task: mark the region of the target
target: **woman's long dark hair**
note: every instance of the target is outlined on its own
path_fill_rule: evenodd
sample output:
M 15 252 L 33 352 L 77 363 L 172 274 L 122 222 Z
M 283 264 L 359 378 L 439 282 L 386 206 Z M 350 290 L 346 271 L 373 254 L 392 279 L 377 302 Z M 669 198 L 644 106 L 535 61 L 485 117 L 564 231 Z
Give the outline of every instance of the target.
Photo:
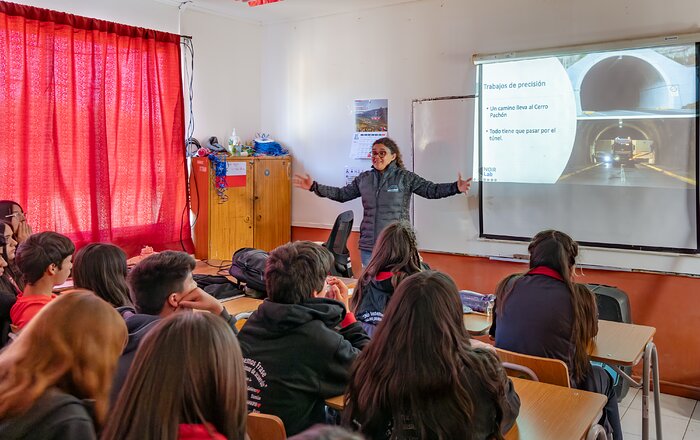
M 386 137 L 375 140 L 372 146 L 379 144 L 383 145 L 390 150 L 391 153 L 396 155 L 394 161 L 399 168 L 405 168 L 402 158 L 402 156 L 398 146 L 395 141 L 387 137 Z
M 116 307 L 132 305 L 129 295 L 129 289 L 126 282 L 127 270 L 127 258 L 125 252 L 116 245 L 103 243 L 91 243 L 80 249 L 74 256 L 72 273 L 75 287 L 88 289 L 94 291 L 97 295 Z
M 435 271 L 424 271 L 406 278 L 397 288 L 371 343 L 360 354 L 351 372 L 343 418 L 345 426 L 359 425 L 360 431 L 369 438 L 381 436 L 391 427 L 391 439 L 405 438 L 407 434 L 422 439 L 470 439 L 477 404 L 477 390 L 485 390 L 496 404 L 496 416 L 493 422 L 491 438 L 502 439 L 500 431 L 508 380 L 495 354 L 485 349 L 471 347 L 470 338 L 464 326 L 462 307 L 457 287 L 449 276 Z
M 578 382 L 583 379 L 590 369 L 588 350 L 590 342 L 597 333 L 598 328 L 597 319 L 597 306 L 594 294 L 583 284 L 574 283 L 572 279 L 575 264 L 578 253 L 578 244 L 565 233 L 554 230 L 545 230 L 535 235 L 527 248 L 530 255 L 530 268 L 546 267 L 555 271 L 560 275 L 571 294 L 573 312 L 572 339 L 575 345 L 572 377 Z M 497 313 L 502 313 L 505 304 L 522 274 L 516 274 L 508 277 L 501 281 L 496 289 L 497 301 Z
M 243 440 L 246 436 L 247 403 L 246 398 L 246 379 L 241 350 L 233 331 L 221 318 L 209 313 L 183 313 L 174 314 L 161 320 L 146 336 L 139 347 L 128 375 L 101 439 L 174 440 L 178 438 L 179 424 L 209 424 L 228 440 Z
M 353 311 L 360 305 L 363 297 L 363 291 L 376 277 L 378 273 L 383 271 L 392 273 L 392 284 L 395 289 L 402 279 L 421 270 L 419 254 L 417 248 L 417 242 L 414 230 L 407 221 L 398 221 L 390 224 L 382 230 L 375 245 L 373 253 L 367 267 L 363 271 L 352 294 L 350 306 Z
M 5 220 L 0 220 L 0 234 L 2 243 L 0 245 L 0 254 L 7 263 L 7 266 L 2 276 L 0 276 L 0 291 L 7 293 L 13 293 L 15 296 L 23 290 L 25 286 L 21 274 L 14 261 L 14 257 L 10 259 L 7 250 L 7 244 L 4 237 L 4 230 L 9 227 L 12 232 L 11 224 Z

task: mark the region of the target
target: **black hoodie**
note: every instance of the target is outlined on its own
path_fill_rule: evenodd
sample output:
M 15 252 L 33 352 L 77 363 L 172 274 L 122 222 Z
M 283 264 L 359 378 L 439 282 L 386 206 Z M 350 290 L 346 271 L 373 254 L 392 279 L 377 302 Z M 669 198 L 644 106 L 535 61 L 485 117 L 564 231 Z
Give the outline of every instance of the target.
M 241 345 L 248 382 L 248 406 L 250 411 L 276 415 L 282 419 L 288 436 L 294 435 L 314 424 L 325 422 L 324 399 L 342 394 L 347 384 L 350 366 L 363 347 L 370 341 L 358 322 L 354 322 L 341 329 L 335 330 L 346 317 L 345 308 L 340 302 L 325 298 L 310 298 L 299 304 L 282 304 L 265 300 L 246 322 L 238 336 Z
M 92 418 L 90 414 L 91 408 L 87 403 L 69 394 L 63 392 L 55 388 L 51 388 L 41 395 L 34 404 L 27 412 L 20 416 L 0 421 L 0 436 L 3 440 L 38 439 L 45 440 L 76 439 L 97 439 Z

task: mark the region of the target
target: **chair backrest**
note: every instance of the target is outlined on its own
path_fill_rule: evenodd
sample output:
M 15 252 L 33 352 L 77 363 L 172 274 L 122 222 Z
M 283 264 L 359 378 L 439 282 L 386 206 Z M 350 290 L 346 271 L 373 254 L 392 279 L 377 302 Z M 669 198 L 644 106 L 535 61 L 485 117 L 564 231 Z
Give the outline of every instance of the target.
M 257 413 L 249 413 L 247 417 L 247 433 L 250 439 L 251 440 L 284 440 L 287 438 L 285 428 L 283 423 L 279 417 L 273 415 Z
M 340 214 L 336 219 L 333 228 L 330 233 L 328 240 L 323 245 L 333 254 L 335 261 L 333 274 L 339 276 L 352 277 L 352 272 L 349 251 L 347 247 L 347 241 L 351 233 L 354 220 L 354 215 L 353 211 L 349 210 Z
M 560 360 L 527 355 L 496 348 L 497 354 L 501 362 L 520 365 L 528 369 L 532 370 L 540 382 L 567 387 L 570 387 L 570 382 L 567 364 Z M 515 377 L 522 377 L 528 379 L 529 377 L 517 373 Z
M 596 296 L 598 311 L 598 318 L 600 319 L 618 322 L 632 323 L 631 310 L 629 299 L 627 294 L 623 291 L 615 287 L 599 284 L 587 284 L 587 286 Z

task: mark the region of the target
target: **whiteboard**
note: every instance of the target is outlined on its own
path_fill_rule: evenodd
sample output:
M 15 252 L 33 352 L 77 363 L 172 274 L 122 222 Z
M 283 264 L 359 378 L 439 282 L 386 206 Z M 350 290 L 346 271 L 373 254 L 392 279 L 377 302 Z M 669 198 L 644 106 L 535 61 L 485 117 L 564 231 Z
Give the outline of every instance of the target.
M 478 99 L 473 96 L 463 96 L 414 100 L 412 111 L 413 149 L 413 169 L 418 175 L 435 182 L 448 182 L 456 180 L 457 173 L 461 171 L 464 176 L 476 176 L 475 165 L 478 145 L 474 129 L 474 113 Z M 479 183 L 474 182 L 468 196 L 460 195 L 438 200 L 427 200 L 417 196 L 413 200 L 413 222 L 420 250 L 478 256 L 510 258 L 527 254 L 527 243 L 510 241 L 479 239 Z M 581 248 L 579 260 L 582 265 L 598 268 L 649 271 L 695 275 L 700 276 L 700 257 L 695 255 L 598 248 Z

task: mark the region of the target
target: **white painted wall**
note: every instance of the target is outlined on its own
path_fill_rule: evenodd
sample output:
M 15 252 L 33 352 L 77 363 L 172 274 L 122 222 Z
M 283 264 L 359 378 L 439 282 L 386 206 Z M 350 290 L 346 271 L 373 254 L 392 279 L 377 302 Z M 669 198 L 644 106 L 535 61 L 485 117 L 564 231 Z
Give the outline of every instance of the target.
M 244 139 L 252 138 L 260 128 L 260 62 L 261 58 L 260 41 L 261 29 L 259 25 L 246 23 L 233 19 L 185 9 L 182 14 L 180 34 L 192 36 L 195 50 L 194 98 L 193 107 L 195 114 L 195 137 L 203 143 L 211 136 L 217 136 L 220 142 L 225 143 L 233 127 L 237 128 L 239 135 Z M 16 0 L 19 3 L 141 27 L 174 33 L 178 33 L 178 13 L 177 2 L 168 2 L 149 0 Z
M 262 89 L 261 126 L 293 151 L 295 172 L 307 172 L 324 184 L 343 185 L 345 165 L 370 165 L 349 159 L 349 150 L 354 121 L 352 111 L 353 100 L 365 98 L 389 98 L 389 133 L 398 143 L 407 157 L 411 148 L 411 103 L 413 99 L 475 93 L 475 68 L 471 61 L 471 54 L 533 49 L 671 33 L 697 32 L 700 13 L 696 0 L 593 0 L 583 1 L 561 0 L 491 0 L 487 2 L 472 0 L 423 0 L 410 3 L 290 23 L 268 25 L 263 29 Z M 295 188 L 293 195 L 293 225 L 330 226 L 338 213 L 350 207 L 355 208 L 357 225 L 362 212 L 358 201 L 341 205 Z M 444 180 L 454 180 L 455 176 L 449 175 Z
M 192 10 L 186 10 L 182 15 L 181 34 L 192 36 L 195 50 L 194 95 L 193 106 L 195 117 L 195 130 L 194 135 L 203 145 L 210 136 L 217 136 L 220 144 L 225 145 L 232 129 L 236 127 L 238 136 L 243 140 L 252 139 L 260 129 L 260 95 L 261 85 L 260 64 L 262 56 L 260 38 L 263 30 L 259 25 L 241 22 L 228 18 Z
M 177 33 L 177 20 L 178 12 L 177 7 L 155 2 L 151 0 L 121 0 L 117 1 L 103 0 L 12 0 L 16 3 L 39 7 L 53 10 L 135 26 L 173 33 Z

